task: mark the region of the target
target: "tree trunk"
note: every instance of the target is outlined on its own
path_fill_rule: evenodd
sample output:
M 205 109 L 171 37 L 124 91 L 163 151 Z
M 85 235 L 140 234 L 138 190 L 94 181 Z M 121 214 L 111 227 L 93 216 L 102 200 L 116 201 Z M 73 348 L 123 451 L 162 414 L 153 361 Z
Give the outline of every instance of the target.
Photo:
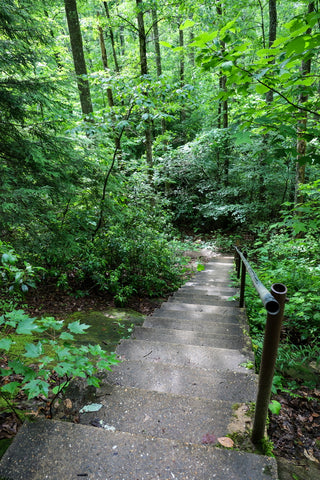
M 162 63 L 160 45 L 159 39 L 158 18 L 156 7 L 155 6 L 152 10 L 152 18 L 153 26 L 152 24 L 154 40 L 154 44 L 156 60 L 156 65 L 157 77 L 159 78 L 162 74 Z M 162 134 L 164 134 L 166 130 L 166 123 L 165 118 L 161 118 L 161 128 Z
M 269 0 L 269 48 L 271 48 L 273 44 L 276 39 L 277 31 L 277 0 Z M 273 99 L 273 92 L 274 91 L 270 90 L 266 93 L 266 100 L 268 103 L 272 103 Z M 274 63 L 274 59 L 273 61 L 270 63 Z
M 101 52 L 101 56 L 104 70 L 108 71 L 109 70 L 108 65 L 108 59 L 107 54 L 104 37 L 102 28 L 100 24 L 98 24 L 99 41 L 100 45 Z M 109 86 L 109 88 L 107 88 L 107 93 L 108 103 L 110 107 L 114 107 L 114 102 L 113 97 L 112 90 Z
M 142 0 L 136 0 L 137 12 L 138 29 L 139 37 L 140 61 L 140 69 L 142 80 L 144 80 L 148 73 L 147 53 L 145 28 L 144 21 L 143 4 Z M 147 107 L 144 112 L 149 116 L 146 120 L 145 136 L 146 146 L 146 157 L 148 166 L 150 182 L 152 181 L 153 169 L 153 163 L 152 140 L 152 129 L 151 120 L 149 114 L 149 110 Z M 145 89 L 144 94 L 147 98 L 147 92 Z
M 261 203 L 265 203 L 266 199 L 265 171 L 266 163 L 265 159 L 267 155 L 268 145 L 268 134 L 264 134 L 263 137 L 262 147 L 260 159 L 259 189 L 259 199 Z M 270 49 L 276 39 L 277 31 L 277 0 L 269 0 L 269 28 L 268 45 Z M 270 105 L 273 101 L 273 91 L 269 90 L 266 94 L 266 103 Z M 275 60 L 272 60 L 268 63 L 273 64 Z M 263 10 L 262 13 L 263 16 Z
M 180 81 L 180 87 L 182 90 L 185 84 L 185 64 L 184 53 L 183 51 L 184 50 L 180 51 L 180 69 L 179 73 Z M 179 46 L 183 48 L 184 46 L 184 31 L 180 29 L 179 30 Z M 183 122 L 186 120 L 186 113 L 183 103 L 180 112 L 180 121 Z
M 74 66 L 77 78 L 77 82 L 79 91 L 81 108 L 84 115 L 89 115 L 93 113 L 93 108 L 91 99 L 90 88 L 87 76 L 87 71 L 83 49 L 83 45 L 78 14 L 76 0 L 64 0 L 66 14 L 69 32 L 71 46 L 73 58 Z
M 159 39 L 158 19 L 157 12 L 156 8 L 153 8 L 152 11 L 153 32 L 154 38 L 154 42 L 156 61 L 156 65 L 157 75 L 159 78 L 162 74 L 162 68 L 161 55 Z
M 107 1 L 104 1 L 105 12 L 109 22 L 109 32 L 112 49 L 114 62 L 115 66 L 115 70 L 118 74 L 120 71 L 117 55 L 115 46 L 115 42 L 113 30 L 110 23 L 111 20 L 110 15 L 109 9 Z
M 223 174 L 222 172 L 224 186 L 228 186 L 229 182 L 229 160 L 230 150 L 229 141 L 226 130 L 227 130 L 229 125 L 228 112 L 228 102 L 226 99 L 222 100 L 220 98 L 218 108 L 218 128 L 223 128 L 225 131 L 225 136 L 221 146 L 222 146 L 224 159 L 223 162 Z M 226 74 L 224 76 L 220 70 L 219 81 L 219 87 L 222 92 L 227 90 L 226 84 L 227 80 Z M 218 16 L 222 16 L 223 13 L 221 5 L 216 6 Z M 225 42 L 221 41 L 220 43 L 222 52 L 226 51 L 225 50 Z M 220 151 L 219 156 L 218 161 L 220 161 Z
M 304 111 L 300 111 L 301 115 L 297 130 L 298 135 L 297 142 L 297 155 L 296 172 L 295 195 L 295 205 L 299 204 L 304 203 L 304 198 L 303 194 L 300 190 L 300 185 L 305 183 L 305 168 L 306 166 L 302 159 L 306 152 L 307 143 L 305 137 L 304 137 L 307 125 L 307 113 Z M 303 76 L 308 76 L 311 72 L 311 58 L 306 60 L 302 60 L 301 65 L 301 71 Z M 301 86 L 301 92 L 299 100 L 300 104 L 305 103 L 308 99 L 308 94 L 304 90 L 305 86 Z M 310 1 L 308 8 L 308 14 L 312 13 L 315 9 L 315 3 Z M 311 34 L 311 28 L 307 29 L 307 34 Z

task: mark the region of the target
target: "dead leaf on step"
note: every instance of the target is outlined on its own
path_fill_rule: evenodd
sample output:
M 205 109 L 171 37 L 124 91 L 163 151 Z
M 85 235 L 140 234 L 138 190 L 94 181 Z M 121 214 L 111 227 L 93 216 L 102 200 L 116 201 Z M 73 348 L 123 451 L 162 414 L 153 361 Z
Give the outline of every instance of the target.
M 232 439 L 228 437 L 220 437 L 217 439 L 219 443 L 223 446 L 227 448 L 232 448 L 234 445 L 234 443 Z
M 217 437 L 213 434 L 208 433 L 204 435 L 203 436 L 201 440 L 202 444 L 216 444 L 217 442 Z

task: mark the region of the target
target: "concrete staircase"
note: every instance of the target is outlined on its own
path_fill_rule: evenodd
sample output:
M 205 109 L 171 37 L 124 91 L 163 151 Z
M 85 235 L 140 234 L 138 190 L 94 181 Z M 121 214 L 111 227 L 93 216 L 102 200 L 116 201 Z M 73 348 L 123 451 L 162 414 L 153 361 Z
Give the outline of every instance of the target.
M 212 444 L 204 444 L 204 440 L 226 436 L 233 428 L 235 408 L 244 403 L 256 400 L 256 375 L 244 366 L 253 359 L 245 332 L 246 326 L 244 314 L 229 297 L 236 291 L 228 286 L 232 259 L 225 257 L 219 257 L 208 263 L 205 270 L 197 274 L 144 322 L 143 326 L 136 328 L 132 338 L 122 341 L 117 350 L 123 361 L 106 376 L 104 385 L 97 393 L 97 401 L 104 406 L 97 412 L 81 414 L 81 424 L 45 420 L 25 424 L 4 456 L 0 465 L 0 480 L 78 480 L 82 478 L 93 480 L 277 480 L 276 460 L 266 457 L 217 447 Z

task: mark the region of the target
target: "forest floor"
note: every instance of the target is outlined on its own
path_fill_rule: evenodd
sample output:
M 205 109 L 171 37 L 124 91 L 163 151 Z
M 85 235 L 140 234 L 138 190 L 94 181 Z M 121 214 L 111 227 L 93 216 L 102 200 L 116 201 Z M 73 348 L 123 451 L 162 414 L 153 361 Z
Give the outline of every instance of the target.
M 272 397 L 281 403 L 281 409 L 279 415 L 271 414 L 268 430 L 269 437 L 274 445 L 274 455 L 292 461 L 304 468 L 307 461 L 317 468 L 320 468 L 320 390 L 302 386 L 292 394 L 282 393 Z M 43 286 L 35 291 L 26 300 L 27 305 L 25 309 L 31 316 L 37 316 L 43 314 L 63 318 L 76 312 L 102 311 L 109 307 L 115 307 L 113 296 L 99 293 L 93 293 L 86 297 L 78 298 L 67 293 Z M 0 439 L 6 439 L 13 438 L 20 426 L 19 420 L 13 411 L 5 414 L 0 414 Z M 133 297 L 125 306 L 145 315 L 151 314 L 165 299 L 154 299 Z M 38 415 L 48 415 L 48 409 L 42 397 L 32 401 L 32 411 Z M 27 399 L 21 396 L 21 404 L 25 405 Z M 295 476 L 287 478 L 300 478 Z

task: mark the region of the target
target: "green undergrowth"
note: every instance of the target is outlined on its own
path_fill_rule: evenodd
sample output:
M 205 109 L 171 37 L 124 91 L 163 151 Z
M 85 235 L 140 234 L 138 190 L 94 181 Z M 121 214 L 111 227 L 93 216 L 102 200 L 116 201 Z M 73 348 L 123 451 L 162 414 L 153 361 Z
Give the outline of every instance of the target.
M 286 390 L 290 391 L 302 385 L 312 388 L 319 386 L 320 360 L 319 356 L 320 346 L 320 245 L 319 241 L 320 225 L 319 215 L 314 215 L 315 206 L 320 207 L 320 182 L 315 182 L 312 188 L 305 188 L 306 196 L 306 202 L 303 208 L 299 206 L 292 210 L 284 212 L 284 220 L 270 227 L 269 232 L 257 239 L 249 255 L 249 259 L 260 280 L 269 289 L 273 283 L 281 283 L 287 286 L 287 300 L 285 308 L 273 388 L 274 393 L 278 390 Z M 260 365 L 266 319 L 266 312 L 254 288 L 250 279 L 247 274 L 246 285 L 246 304 L 253 347 L 255 354 L 257 371 Z

